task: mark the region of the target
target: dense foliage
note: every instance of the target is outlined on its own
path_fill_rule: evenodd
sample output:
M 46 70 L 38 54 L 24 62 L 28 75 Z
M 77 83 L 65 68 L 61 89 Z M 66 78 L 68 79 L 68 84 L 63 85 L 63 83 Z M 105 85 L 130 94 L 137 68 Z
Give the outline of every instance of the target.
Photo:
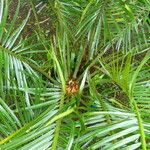
M 11 6 L 14 1 L 8 0 L 0 0 L 0 150 L 44 150 L 48 149 L 69 150 L 80 150 L 84 149 L 95 150 L 125 150 L 150 149 L 150 48 L 150 0 L 142 0 L 138 1 L 134 0 L 66 0 L 38 0 L 18 1 L 16 6 Z M 23 12 L 24 6 L 27 11 L 19 18 L 19 14 Z M 14 12 L 9 11 L 13 8 Z

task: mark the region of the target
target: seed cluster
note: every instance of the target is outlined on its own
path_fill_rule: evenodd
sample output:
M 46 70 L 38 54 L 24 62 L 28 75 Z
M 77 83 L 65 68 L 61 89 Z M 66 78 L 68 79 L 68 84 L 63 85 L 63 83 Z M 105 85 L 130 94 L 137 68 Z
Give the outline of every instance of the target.
M 72 79 L 70 80 L 69 80 L 66 86 L 66 90 L 67 94 L 70 94 L 68 95 L 73 94 L 74 94 L 78 92 L 79 88 L 78 83 L 76 80 Z

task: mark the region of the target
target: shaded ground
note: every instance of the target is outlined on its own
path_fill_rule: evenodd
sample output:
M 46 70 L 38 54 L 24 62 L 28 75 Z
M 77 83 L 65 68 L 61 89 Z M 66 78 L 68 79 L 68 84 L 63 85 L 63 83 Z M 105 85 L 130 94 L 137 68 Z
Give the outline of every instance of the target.
M 34 1 L 36 11 L 38 18 L 39 24 L 42 30 L 47 36 L 50 32 L 50 25 L 51 27 L 50 21 L 51 23 L 50 19 L 50 16 L 47 8 L 46 3 L 42 2 L 37 2 L 35 3 Z M 31 14 L 28 22 L 23 32 L 23 36 L 31 35 L 33 33 L 38 29 L 38 24 L 35 18 L 33 11 L 31 11 Z M 20 23 L 21 25 L 22 20 L 26 18 L 27 15 L 31 9 L 32 6 L 30 4 L 28 0 L 26 0 L 22 2 L 21 3 L 19 15 L 17 21 L 18 26 Z M 18 0 L 13 0 L 11 3 L 10 7 L 9 8 L 9 17 L 10 21 L 11 21 L 14 15 L 18 4 Z

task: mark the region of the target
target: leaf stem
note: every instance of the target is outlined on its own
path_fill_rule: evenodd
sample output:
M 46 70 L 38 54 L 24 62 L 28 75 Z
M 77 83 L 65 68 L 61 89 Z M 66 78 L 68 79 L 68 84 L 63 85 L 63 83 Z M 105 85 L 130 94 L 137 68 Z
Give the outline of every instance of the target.
M 61 125 L 62 118 L 61 116 L 61 120 L 60 118 L 56 123 L 56 127 L 54 137 L 52 146 L 52 150 L 56 150 L 58 141 L 59 133 Z M 64 102 L 64 93 L 62 92 L 61 100 L 60 103 L 59 110 L 61 110 L 63 106 Z M 58 117 L 57 115 L 56 117 Z
M 58 120 L 56 124 L 56 127 L 54 137 L 52 148 L 52 150 L 56 150 L 59 136 L 59 133 L 61 125 L 62 118 L 72 113 L 73 111 L 74 113 L 74 108 L 72 108 L 66 111 L 67 112 L 61 113 L 62 114 L 55 116 L 51 121 L 50 119 L 50 123 L 49 121 L 46 125 L 47 126 L 52 123 L 56 121 L 57 120 Z
M 46 125 L 47 126 L 60 119 L 70 114 L 76 110 L 74 108 L 70 108 L 72 109 L 69 109 L 66 111 L 56 116 L 49 121 Z
M 142 150 L 147 150 L 146 145 L 146 141 L 145 136 L 144 129 L 141 116 L 136 102 L 132 96 L 131 101 L 132 102 L 137 118 L 139 127 L 141 138 Z

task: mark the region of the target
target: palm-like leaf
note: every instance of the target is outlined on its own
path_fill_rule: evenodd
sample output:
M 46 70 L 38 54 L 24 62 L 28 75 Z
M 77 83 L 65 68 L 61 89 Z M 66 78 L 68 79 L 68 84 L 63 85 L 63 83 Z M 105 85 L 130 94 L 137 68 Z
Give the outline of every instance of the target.
M 150 3 L 146 0 L 138 2 L 108 1 L 95 0 L 81 2 L 77 0 L 71 1 L 63 0 L 49 1 L 47 4 L 57 19 L 55 23 L 55 31 L 52 35 L 49 44 L 41 31 L 39 21 L 37 33 L 39 39 L 37 44 L 25 46 L 30 42 L 30 38 L 19 38 L 21 33 L 27 22 L 29 15 L 18 28 L 14 31 L 15 23 L 19 10 L 19 3 L 13 20 L 10 24 L 6 24 L 8 9 L 8 2 L 0 0 L 0 39 L 1 43 L 0 62 L 0 70 L 4 73 L 0 75 L 1 96 L 0 101 L 0 130 L 1 134 L 0 148 L 8 150 L 17 149 L 21 150 L 32 149 L 30 150 L 38 149 L 42 150 L 51 149 L 53 150 L 58 149 L 76 150 L 85 149 L 102 149 L 111 150 L 120 149 L 127 150 L 142 149 L 144 150 L 149 149 L 150 129 L 149 107 L 150 103 L 149 62 L 150 55 L 149 51 L 149 35 L 150 29 L 148 25 L 148 14 Z M 67 92 L 68 82 L 71 78 L 78 81 L 78 92 L 70 95 Z M 34 59 L 34 52 L 42 52 L 47 53 L 47 61 L 45 55 L 42 61 Z M 38 21 L 36 8 L 31 0 L 30 3 L 37 21 Z M 39 67 L 40 65 L 50 71 L 53 78 Z M 45 50 L 41 50 L 41 43 L 44 46 Z M 34 50 L 35 47 L 40 50 Z M 137 60 L 140 55 L 140 61 Z

